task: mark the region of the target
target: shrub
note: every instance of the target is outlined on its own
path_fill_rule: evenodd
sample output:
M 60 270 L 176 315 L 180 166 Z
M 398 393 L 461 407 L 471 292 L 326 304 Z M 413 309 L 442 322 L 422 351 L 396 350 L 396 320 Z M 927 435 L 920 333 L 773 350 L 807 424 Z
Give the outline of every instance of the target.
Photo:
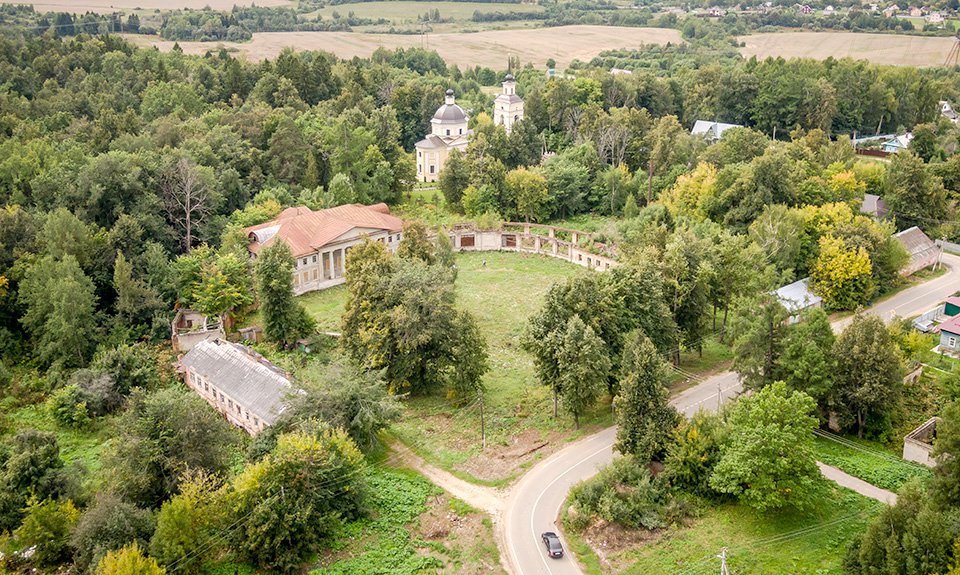
M 623 456 L 604 468 L 593 478 L 577 484 L 571 491 L 571 512 L 567 517 L 567 527 L 579 532 L 597 518 L 631 528 L 659 529 L 678 522 L 690 515 L 691 510 L 684 501 L 674 498 L 665 482 L 652 476 L 646 466 L 639 464 L 632 456 Z

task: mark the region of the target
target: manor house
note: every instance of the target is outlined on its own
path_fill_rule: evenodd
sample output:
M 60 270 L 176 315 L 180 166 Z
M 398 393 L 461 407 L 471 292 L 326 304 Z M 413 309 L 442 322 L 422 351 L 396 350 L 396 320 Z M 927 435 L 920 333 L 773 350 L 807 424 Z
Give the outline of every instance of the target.
M 260 250 L 280 240 L 288 244 L 296 261 L 293 274 L 294 292 L 298 294 L 324 289 L 344 283 L 346 257 L 351 247 L 361 242 L 365 236 L 385 244 L 392 253 L 400 243 L 403 220 L 392 215 L 388 206 L 382 203 L 374 205 L 349 204 L 316 211 L 303 206 L 284 209 L 274 220 L 244 229 L 249 241 L 248 248 L 252 258 L 256 258 Z
M 468 127 L 469 116 L 460 106 L 456 104 L 453 89 L 447 89 L 444 105 L 439 108 L 431 119 L 431 133 L 415 144 L 418 180 L 425 182 L 436 182 L 452 150 L 466 151 L 472 131 Z M 503 93 L 497 96 L 494 107 L 494 125 L 502 125 L 509 134 L 514 125 L 523 119 L 524 114 L 523 101 L 516 93 L 516 82 L 512 75 L 508 74 L 502 83 Z

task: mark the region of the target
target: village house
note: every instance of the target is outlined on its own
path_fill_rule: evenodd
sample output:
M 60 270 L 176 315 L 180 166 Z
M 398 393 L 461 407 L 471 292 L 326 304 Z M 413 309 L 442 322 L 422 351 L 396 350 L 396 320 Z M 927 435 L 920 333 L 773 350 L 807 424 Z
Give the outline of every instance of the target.
M 918 227 L 915 226 L 895 234 L 894 238 L 898 240 L 910 256 L 910 262 L 900 270 L 900 275 L 908 276 L 922 269 L 932 266 L 938 262 L 943 249 L 934 242 Z
M 949 102 L 950 101 L 943 100 L 939 102 L 941 111 L 941 115 L 952 123 L 956 123 L 960 121 L 960 117 L 954 110 Z
M 790 315 L 788 323 L 794 324 L 799 322 L 802 314 L 806 311 L 822 307 L 822 298 L 813 292 L 810 287 L 810 278 L 808 277 L 784 286 L 776 290 L 774 294 L 777 299 Z
M 228 422 L 252 435 L 256 434 L 274 423 L 287 406 L 287 397 L 296 391 L 286 373 L 249 347 L 219 339 L 201 341 L 181 358 L 178 367 L 183 375 L 184 383 L 225 417 Z
M 507 133 L 510 133 L 514 125 L 522 120 L 524 116 L 524 102 L 516 93 L 516 82 L 512 74 L 507 74 L 502 83 L 503 93 L 497 96 L 494 103 L 494 125 L 502 125 Z
M 691 135 L 696 136 L 701 136 L 709 142 L 713 143 L 721 139 L 724 132 L 730 129 L 743 127 L 742 125 L 734 124 L 730 124 L 712 121 L 696 120 L 694 125 L 691 131 Z
M 897 135 L 888 140 L 881 145 L 881 150 L 888 153 L 896 153 L 908 149 L 909 145 L 913 138 L 912 132 L 901 135 Z
M 888 7 L 883 10 L 882 13 L 885 17 L 892 17 L 896 15 L 900 10 L 898 5 L 894 4 L 894 5 Z
M 384 203 L 368 206 L 357 204 L 350 204 L 314 211 L 306 207 L 293 207 L 285 209 L 274 220 L 244 229 L 249 240 L 248 249 L 253 258 L 263 249 L 277 241 L 287 242 L 296 261 L 293 274 L 294 292 L 299 295 L 306 292 L 320 290 L 344 283 L 346 258 L 351 247 L 360 243 L 366 237 L 385 244 L 391 252 L 395 251 L 401 239 L 403 221 L 391 214 L 388 206 Z

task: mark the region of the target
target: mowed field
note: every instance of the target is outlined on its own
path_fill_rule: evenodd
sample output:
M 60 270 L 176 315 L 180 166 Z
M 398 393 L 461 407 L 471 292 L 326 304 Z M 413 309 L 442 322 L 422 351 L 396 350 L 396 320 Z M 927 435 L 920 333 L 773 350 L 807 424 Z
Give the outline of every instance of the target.
M 521 12 L 527 13 L 544 11 L 544 7 L 534 4 L 516 4 L 469 2 L 432 2 L 397 0 L 381 1 L 331 5 L 311 13 L 310 16 L 320 15 L 327 19 L 332 18 L 335 12 L 345 16 L 350 13 L 360 18 L 384 18 L 396 23 L 416 22 L 417 17 L 422 15 L 429 10 L 439 10 L 441 18 L 461 21 L 470 20 L 474 12 L 489 13 L 502 12 L 506 13 Z
M 247 6 L 255 4 L 261 7 L 283 6 L 290 4 L 290 0 L 82 0 L 77 2 L 67 1 L 59 1 L 0 0 L 0 4 L 26 4 L 33 5 L 36 10 L 42 12 L 60 12 L 83 13 L 89 12 L 102 13 L 112 13 L 118 11 L 169 10 L 187 8 L 200 9 L 207 7 L 219 10 L 230 10 L 234 5 Z
M 528 30 L 500 30 L 471 33 L 438 33 L 425 36 L 337 32 L 286 32 L 254 34 L 252 41 L 244 43 L 218 43 L 180 42 L 181 47 L 186 53 L 201 54 L 222 45 L 255 61 L 275 57 L 287 46 L 300 50 L 326 50 L 342 58 L 369 57 L 377 48 L 428 47 L 438 51 L 448 64 L 455 64 L 461 67 L 485 66 L 494 69 L 506 69 L 508 56 L 518 56 L 522 62 L 530 62 L 542 67 L 547 59 L 554 58 L 561 70 L 574 59 L 588 61 L 602 51 L 621 48 L 635 48 L 645 44 L 677 43 L 682 41 L 679 31 L 671 29 L 576 25 Z M 154 45 L 165 51 L 172 48 L 173 42 L 163 41 L 155 37 L 128 35 L 130 41 L 143 45 Z
M 754 56 L 765 58 L 769 56 L 787 58 L 802 57 L 818 59 L 847 57 L 866 60 L 872 63 L 921 67 L 941 66 L 956 41 L 954 38 L 910 36 L 903 35 L 839 32 L 784 32 L 759 34 L 738 37 L 745 45 L 740 52 L 747 58 Z

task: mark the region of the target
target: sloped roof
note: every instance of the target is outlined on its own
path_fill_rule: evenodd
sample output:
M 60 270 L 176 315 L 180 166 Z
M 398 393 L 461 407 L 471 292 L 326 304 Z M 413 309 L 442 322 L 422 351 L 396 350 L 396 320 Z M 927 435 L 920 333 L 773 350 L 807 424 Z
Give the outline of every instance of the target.
M 202 376 L 241 406 L 268 424 L 273 424 L 286 407 L 285 398 L 296 391 L 283 371 L 246 346 L 217 339 L 201 341 L 180 360 L 180 366 Z
M 957 315 L 944 322 L 940 324 L 939 328 L 941 332 L 946 332 L 955 335 L 960 335 L 960 315 Z
M 822 298 L 811 291 L 809 284 L 810 278 L 809 277 L 797 281 L 777 289 L 774 294 L 791 315 L 795 314 L 803 310 L 816 305 L 822 302 Z
M 887 213 L 887 207 L 884 201 L 880 196 L 873 194 L 865 194 L 860 209 L 861 213 L 867 214 L 881 219 L 885 217 Z
M 520 97 L 515 94 L 500 94 L 495 98 L 495 102 L 510 103 L 523 103 L 523 101 Z
M 697 120 L 694 125 L 691 131 L 691 135 L 699 135 L 716 140 L 720 139 L 723 133 L 729 129 L 743 127 L 741 125 L 701 120 Z
M 357 204 L 348 204 L 322 210 L 314 211 L 306 207 L 293 207 L 285 209 L 272 221 L 245 229 L 245 234 L 252 240 L 248 247 L 253 254 L 280 238 L 287 243 L 295 257 L 311 254 L 353 229 L 358 228 L 393 231 L 400 231 L 402 227 L 402 220 L 390 214 L 389 207 L 384 203 L 368 206 Z
M 931 250 L 935 251 L 939 249 L 933 241 L 918 227 L 914 226 L 898 233 L 894 236 L 903 246 L 913 259 L 927 255 Z

